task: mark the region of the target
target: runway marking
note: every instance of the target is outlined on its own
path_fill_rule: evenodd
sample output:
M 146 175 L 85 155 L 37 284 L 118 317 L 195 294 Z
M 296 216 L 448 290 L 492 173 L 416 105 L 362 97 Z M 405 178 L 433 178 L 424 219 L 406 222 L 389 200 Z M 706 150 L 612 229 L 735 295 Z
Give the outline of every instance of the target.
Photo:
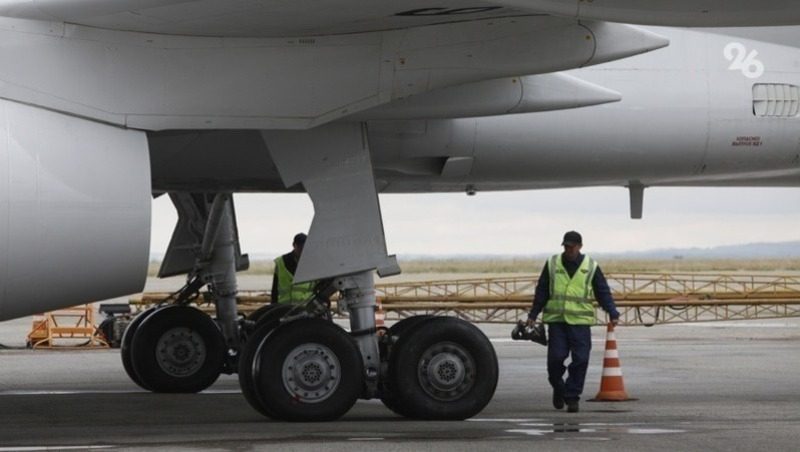
M 673 324 L 673 326 L 686 327 L 717 328 L 782 328 L 795 329 L 800 328 L 800 325 L 788 323 L 754 323 L 732 322 L 698 322 L 700 323 L 682 324 Z
M 13 396 L 20 395 L 53 395 L 74 394 L 79 392 L 75 391 L 59 390 L 55 391 L 51 390 L 20 390 L 16 391 L 12 390 L 13 391 L 0 391 L 0 395 L 9 395 Z M 88 391 L 85 393 L 89 393 Z
M 490 342 L 495 343 L 516 343 L 522 345 L 530 344 L 533 342 L 529 341 L 514 340 L 510 338 L 490 338 Z M 628 343 L 648 343 L 658 341 L 653 339 L 626 339 L 617 342 Z M 605 344 L 606 340 L 605 338 L 593 338 L 591 343 L 600 344 Z
M 82 450 L 105 449 L 117 447 L 112 445 L 95 445 L 93 446 L 38 446 L 16 447 L 0 447 L 0 452 L 43 451 L 60 450 Z
M 470 418 L 465 421 L 472 422 L 507 422 L 512 423 L 535 422 L 540 422 L 544 419 L 524 418 Z
M 18 390 L 0 391 L 0 396 L 26 396 L 49 395 L 65 395 L 88 394 L 152 394 L 146 391 L 133 389 L 129 390 L 68 390 Z M 241 389 L 207 389 L 197 394 L 237 394 L 241 393 Z
M 685 430 L 675 429 L 671 429 L 637 428 L 633 428 L 631 429 L 627 429 L 627 433 L 634 434 L 655 434 L 676 433 L 685 433 Z
M 568 437 L 570 438 L 564 437 L 557 437 L 552 440 L 559 441 L 610 441 L 612 438 L 604 437 Z
M 386 439 L 382 437 L 355 437 L 353 438 L 348 438 L 349 441 L 382 441 Z
M 509 429 L 511 430 L 506 430 L 506 432 L 511 433 L 517 433 L 524 434 L 530 436 L 543 436 L 548 432 L 544 430 L 532 429 Z
M 585 434 L 631 434 L 640 435 L 684 433 L 688 430 L 668 428 L 655 428 L 639 423 L 596 423 L 548 422 L 542 419 L 488 418 L 468 419 L 475 422 L 494 422 L 516 424 L 515 427 L 524 427 L 507 429 L 504 432 L 529 436 L 543 436 L 555 434 L 579 434 L 581 435 L 568 437 L 558 436 L 552 438 L 558 440 L 566 440 L 601 441 L 610 440 L 611 438 L 595 436 L 589 436 Z

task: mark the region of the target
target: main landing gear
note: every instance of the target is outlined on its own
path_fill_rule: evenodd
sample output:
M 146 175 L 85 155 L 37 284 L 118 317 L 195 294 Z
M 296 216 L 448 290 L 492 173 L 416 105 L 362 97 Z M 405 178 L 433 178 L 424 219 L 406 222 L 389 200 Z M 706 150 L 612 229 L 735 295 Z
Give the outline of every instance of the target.
M 498 367 L 494 350 L 485 335 L 470 323 L 451 317 L 417 316 L 402 320 L 379 336 L 375 327 L 367 328 L 370 332 L 354 336 L 327 318 L 319 303 L 313 301 L 305 305 L 269 305 L 242 324 L 243 344 L 238 355 L 238 374 L 243 395 L 251 406 L 264 416 L 285 421 L 328 421 L 344 416 L 359 398 L 379 397 L 389 409 L 403 416 L 422 419 L 457 420 L 472 417 L 483 409 L 492 397 L 498 380 Z M 123 338 L 121 352 L 124 367 L 133 381 L 143 388 L 155 392 L 198 392 L 210 386 L 225 369 L 230 357 L 220 329 L 208 315 L 192 307 L 177 305 L 168 305 L 145 310 L 130 325 Z M 363 355 L 358 340 L 372 342 L 378 347 L 375 355 Z
M 497 360 L 492 346 L 483 333 L 468 322 L 451 317 L 417 316 L 400 321 L 382 335 L 378 336 L 373 324 L 360 335 L 347 332 L 331 321 L 310 314 L 313 309 L 277 305 L 262 313 L 240 356 L 239 378 L 244 396 L 253 408 L 267 417 L 290 421 L 324 421 L 337 419 L 346 413 L 358 398 L 380 397 L 386 406 L 400 415 L 419 419 L 458 420 L 474 416 L 487 405 L 494 393 L 498 378 Z M 364 354 L 358 342 L 372 342 L 378 346 L 375 355 Z M 341 303 L 347 305 L 347 290 Z M 351 325 L 355 312 L 350 308 Z
M 247 258 L 239 253 L 231 194 L 222 193 L 214 195 L 192 194 L 170 194 L 179 214 L 179 221 L 159 276 L 187 273 L 191 276 L 186 285 L 162 304 L 144 311 L 129 324 L 122 339 L 121 354 L 123 365 L 130 378 L 140 387 L 154 392 L 189 393 L 202 391 L 215 382 L 221 373 L 234 373 L 241 341 L 240 324 L 236 310 L 236 271 L 247 267 Z M 216 319 L 189 305 L 198 298 L 200 289 L 207 284 L 216 306 Z
M 253 409 L 270 418 L 288 421 L 329 421 L 343 416 L 359 398 L 380 398 L 389 409 L 403 416 L 422 419 L 459 420 L 474 416 L 489 403 L 498 382 L 497 357 L 488 339 L 477 327 L 459 319 L 419 315 L 399 322 L 387 330 L 378 331 L 375 320 L 376 302 L 373 273 L 384 276 L 400 273 L 395 258 L 387 253 L 365 127 L 359 124 L 337 123 L 300 131 L 262 131 L 263 139 L 286 187 L 302 184 L 314 203 L 315 215 L 294 277 L 296 282 L 324 281 L 310 300 L 300 305 L 279 305 L 262 308 L 245 320 L 236 315 L 236 271 L 246 268 L 246 259 L 239 251 L 231 195 L 170 194 L 180 218 L 159 275 L 191 274 L 188 285 L 174 297 L 173 304 L 146 311 L 131 323 L 122 343 L 122 363 L 133 381 L 143 388 L 158 392 L 198 392 L 212 384 L 221 372 L 238 372 L 242 393 Z M 188 305 L 206 283 L 216 304 L 215 320 Z M 341 294 L 337 305 L 350 317 L 349 331 L 332 322 L 326 301 L 336 292 Z

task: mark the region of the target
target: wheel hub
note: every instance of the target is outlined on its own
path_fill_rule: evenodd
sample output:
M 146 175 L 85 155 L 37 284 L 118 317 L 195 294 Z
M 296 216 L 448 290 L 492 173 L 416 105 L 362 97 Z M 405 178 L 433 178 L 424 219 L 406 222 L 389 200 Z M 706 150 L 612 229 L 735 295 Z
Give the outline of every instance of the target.
M 301 345 L 292 350 L 287 356 L 283 364 L 282 373 L 284 387 L 295 399 L 307 403 L 315 403 L 323 401 L 332 395 L 338 386 L 341 378 L 341 372 L 339 360 L 329 348 L 321 344 L 311 343 Z
M 470 354 L 460 345 L 448 342 L 435 344 L 427 349 L 421 357 L 418 367 L 418 378 L 421 386 L 426 393 L 437 400 L 446 401 L 452 401 L 460 398 L 470 390 L 474 384 L 476 371 L 474 361 Z
M 159 365 L 164 372 L 174 377 L 184 377 L 192 375 L 198 371 L 205 362 L 207 354 L 205 344 L 201 336 L 196 332 L 188 328 L 181 327 L 168 330 L 159 338 L 156 349 L 156 359 Z

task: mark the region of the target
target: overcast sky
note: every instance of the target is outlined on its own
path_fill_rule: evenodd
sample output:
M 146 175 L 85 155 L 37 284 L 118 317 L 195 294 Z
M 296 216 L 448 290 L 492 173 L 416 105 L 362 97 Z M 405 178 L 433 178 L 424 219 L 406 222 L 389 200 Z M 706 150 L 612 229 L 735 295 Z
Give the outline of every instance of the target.
M 616 252 L 661 248 L 707 247 L 758 242 L 800 241 L 800 189 L 734 188 L 650 188 L 645 191 L 644 218 L 636 221 L 629 218 L 627 190 L 620 188 L 587 188 L 577 189 L 482 193 L 469 197 L 463 194 L 383 195 L 381 201 L 389 254 L 421 254 L 445 255 L 456 254 L 496 254 L 525 255 L 557 252 L 563 232 L 570 229 L 578 230 L 584 236 L 584 252 Z M 260 254 L 282 253 L 289 250 L 292 237 L 297 231 L 307 231 L 313 214 L 311 203 L 305 194 L 236 194 L 235 198 L 242 249 L 245 253 Z M 158 255 L 165 251 L 176 219 L 174 209 L 166 196 L 154 201 L 151 250 Z

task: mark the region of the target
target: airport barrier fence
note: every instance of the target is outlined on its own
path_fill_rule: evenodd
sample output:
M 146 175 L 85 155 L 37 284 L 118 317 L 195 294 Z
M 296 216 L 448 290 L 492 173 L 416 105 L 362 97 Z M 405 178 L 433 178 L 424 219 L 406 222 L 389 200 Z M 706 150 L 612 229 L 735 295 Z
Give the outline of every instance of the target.
M 624 325 L 652 325 L 656 324 L 800 317 L 800 276 L 679 273 L 641 273 L 613 274 L 605 274 L 621 314 L 620 323 Z M 455 316 L 472 322 L 513 323 L 528 316 L 537 281 L 537 277 L 500 277 L 376 284 L 376 293 L 386 320 L 397 320 L 413 315 L 426 314 Z M 248 313 L 271 301 L 267 292 L 242 292 L 238 293 L 240 312 Z M 159 302 L 167 297 L 168 293 L 146 293 L 131 300 L 132 305 L 142 308 Z M 206 293 L 200 307 L 212 308 L 210 295 Z M 607 323 L 605 313 L 598 308 L 598 324 Z M 338 311 L 336 300 L 332 300 L 332 307 L 339 317 L 347 315 Z

